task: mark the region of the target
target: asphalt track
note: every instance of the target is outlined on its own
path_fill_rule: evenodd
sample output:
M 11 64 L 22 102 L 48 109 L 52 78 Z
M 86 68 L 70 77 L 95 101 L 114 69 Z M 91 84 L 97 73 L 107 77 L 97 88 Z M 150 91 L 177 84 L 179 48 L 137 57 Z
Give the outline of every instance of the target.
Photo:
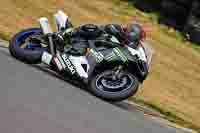
M 24 64 L 12 58 L 6 49 L 0 47 L 0 133 L 184 133 L 184 131 L 172 127 L 158 122 L 147 117 L 141 112 L 132 110 L 132 111 L 127 110 L 120 107 L 120 104 L 117 106 L 103 101 L 93 96 L 84 90 L 74 86 L 60 79 L 50 72 L 47 72 L 39 67 Z

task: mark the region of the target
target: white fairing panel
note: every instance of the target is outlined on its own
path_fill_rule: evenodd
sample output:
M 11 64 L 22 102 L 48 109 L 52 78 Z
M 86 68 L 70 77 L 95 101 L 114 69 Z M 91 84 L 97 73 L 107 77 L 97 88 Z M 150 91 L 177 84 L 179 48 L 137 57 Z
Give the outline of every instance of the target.
M 68 23 L 68 17 L 63 11 L 59 10 L 56 14 L 54 14 L 55 21 L 57 25 L 58 30 L 61 30 L 63 27 L 65 30 L 66 26 L 65 28 L 67 21 Z
M 154 50 L 148 43 L 147 45 L 147 42 L 142 41 L 141 43 L 143 47 L 147 60 L 147 61 L 149 68 L 152 62 L 152 58 L 155 51 Z
M 110 37 L 110 41 L 116 43 L 120 44 L 119 40 L 114 36 L 113 35 L 111 39 Z
M 130 47 L 127 46 L 128 50 L 130 51 L 132 55 L 136 55 L 140 58 L 139 59 L 144 61 L 147 62 L 147 59 L 143 48 L 141 47 L 137 48 L 139 49 L 134 49 Z
M 53 33 L 53 32 L 50 26 L 47 18 L 45 17 L 43 17 L 39 19 L 39 22 L 44 34 L 46 34 Z
M 73 56 L 69 56 L 69 58 L 72 63 L 76 69 L 77 73 L 81 76 L 80 77 L 88 78 L 88 74 L 87 73 L 89 70 L 89 66 L 87 58 L 84 56 L 78 56 L 80 57 Z M 87 66 L 87 71 L 84 70 L 82 66 L 82 64 L 86 64 Z
M 134 49 L 130 47 L 127 46 L 128 50 L 130 51 L 132 55 L 137 55 L 139 58 L 140 59 L 146 62 L 147 62 L 149 68 L 152 61 L 152 57 L 154 52 L 152 48 L 146 43 L 145 42 L 141 42 L 142 45 L 136 49 Z

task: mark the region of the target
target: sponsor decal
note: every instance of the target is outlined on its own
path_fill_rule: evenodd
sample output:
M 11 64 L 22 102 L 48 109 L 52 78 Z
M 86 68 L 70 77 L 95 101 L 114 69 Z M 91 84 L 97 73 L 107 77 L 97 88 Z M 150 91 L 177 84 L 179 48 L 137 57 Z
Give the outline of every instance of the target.
M 42 62 L 48 65 L 50 65 L 52 59 L 52 55 L 46 52 L 43 52 L 42 57 Z
M 56 56 L 54 59 L 54 61 L 59 70 L 61 71 L 63 68 L 60 62 Z
M 74 67 L 69 59 L 66 54 L 63 54 L 62 57 L 65 63 L 72 74 L 74 74 L 76 72 Z
M 60 55 L 60 53 L 57 53 L 56 56 L 57 56 L 59 61 L 60 61 L 61 64 L 64 69 L 67 67 L 64 62 Z

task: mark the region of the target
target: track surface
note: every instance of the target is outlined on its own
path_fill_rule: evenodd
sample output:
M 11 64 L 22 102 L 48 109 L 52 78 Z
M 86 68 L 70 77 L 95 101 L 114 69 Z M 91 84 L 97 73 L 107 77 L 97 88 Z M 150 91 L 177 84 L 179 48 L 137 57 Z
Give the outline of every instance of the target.
M 92 96 L 85 91 L 71 85 L 66 82 L 55 77 L 50 74 L 39 69 L 39 68 L 24 64 L 11 58 L 7 50 L 0 48 L 0 108 L 0 132 L 3 133 L 184 133 L 182 131 L 160 123 L 153 120 L 147 117 L 142 113 L 137 111 L 131 111 L 124 110 L 114 105 L 105 102 Z

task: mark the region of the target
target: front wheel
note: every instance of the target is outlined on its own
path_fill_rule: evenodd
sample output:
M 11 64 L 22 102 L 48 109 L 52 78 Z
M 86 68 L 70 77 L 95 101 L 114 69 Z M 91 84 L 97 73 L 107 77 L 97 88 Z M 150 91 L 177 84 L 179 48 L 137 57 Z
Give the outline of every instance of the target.
M 108 70 L 104 72 L 97 75 L 92 78 L 89 84 L 90 84 L 90 91 L 95 95 L 107 101 L 110 101 L 115 102 L 124 100 L 134 95 L 137 91 L 139 86 L 139 82 L 137 78 L 131 74 L 127 72 L 120 72 L 117 76 L 112 73 L 115 73 L 111 70 Z

